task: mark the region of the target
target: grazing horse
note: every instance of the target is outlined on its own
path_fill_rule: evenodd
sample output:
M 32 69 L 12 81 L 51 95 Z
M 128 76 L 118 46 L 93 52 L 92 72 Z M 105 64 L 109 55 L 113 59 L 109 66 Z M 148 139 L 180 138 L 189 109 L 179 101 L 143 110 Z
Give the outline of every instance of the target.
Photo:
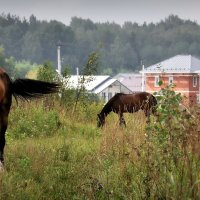
M 4 151 L 5 141 L 5 133 L 7 128 L 8 122 L 8 116 L 9 114 L 12 101 L 12 96 L 14 96 L 16 100 L 17 98 L 18 97 L 26 100 L 29 99 L 38 98 L 44 96 L 42 95 L 58 92 L 59 88 L 59 84 L 55 83 L 51 83 L 37 80 L 27 79 L 17 79 L 13 81 L 10 78 L 4 69 L 0 68 L 0 169 L 3 169 L 4 159 Z
M 156 109 L 157 101 L 155 97 L 151 94 L 146 92 L 137 92 L 139 93 L 129 94 L 118 93 L 109 100 L 105 105 L 102 110 L 97 116 L 97 126 L 102 128 L 105 123 L 105 117 L 112 111 L 118 114 L 119 116 L 120 125 L 124 124 L 125 125 L 126 125 L 125 120 L 123 114 L 124 113 L 128 112 L 129 113 L 133 113 L 142 110 L 144 111 L 145 115 L 148 119 L 149 122 L 150 113 L 155 113 Z

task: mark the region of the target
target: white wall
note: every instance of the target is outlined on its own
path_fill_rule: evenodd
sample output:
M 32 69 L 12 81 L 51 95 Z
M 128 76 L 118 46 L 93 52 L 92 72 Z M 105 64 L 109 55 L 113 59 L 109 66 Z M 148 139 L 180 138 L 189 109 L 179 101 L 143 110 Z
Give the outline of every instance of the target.
M 123 93 L 128 94 L 132 93 L 128 88 L 124 87 L 125 86 L 120 83 L 121 82 L 115 81 L 114 83 L 109 86 L 99 93 L 98 94 L 99 97 L 106 102 L 117 93 Z

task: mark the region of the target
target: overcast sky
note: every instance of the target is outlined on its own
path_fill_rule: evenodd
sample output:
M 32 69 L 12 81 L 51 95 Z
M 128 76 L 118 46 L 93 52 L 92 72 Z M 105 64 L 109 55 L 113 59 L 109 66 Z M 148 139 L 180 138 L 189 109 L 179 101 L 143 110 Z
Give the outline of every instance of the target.
M 28 19 L 31 14 L 35 15 L 37 19 L 42 20 L 57 20 L 62 22 L 67 25 L 69 25 L 72 17 L 76 16 L 85 19 L 90 19 L 94 22 L 114 22 L 122 25 L 126 21 L 136 22 L 140 24 L 145 22 L 149 23 L 151 22 L 156 23 L 163 20 L 171 14 L 177 15 L 183 19 L 189 19 L 196 22 L 200 25 L 200 0 L 0 0 L 0 14 L 5 13 L 5 14 L 10 13 L 18 16 L 22 18 L 24 17 Z

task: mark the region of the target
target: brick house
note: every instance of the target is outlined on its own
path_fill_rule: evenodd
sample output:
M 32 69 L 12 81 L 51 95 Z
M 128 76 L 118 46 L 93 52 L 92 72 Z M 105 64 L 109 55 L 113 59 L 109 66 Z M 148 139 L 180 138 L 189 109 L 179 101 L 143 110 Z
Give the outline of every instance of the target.
M 184 96 L 186 97 L 187 104 L 192 105 L 190 104 L 195 104 L 200 102 L 199 93 L 200 95 L 200 59 L 190 55 L 178 55 L 173 57 L 156 64 L 153 65 L 146 68 L 142 71 L 140 72 L 145 75 L 144 76 L 146 80 L 146 91 L 152 93 L 160 90 L 161 88 L 173 83 L 175 85 L 174 90 L 175 92 L 180 93 Z M 159 85 L 159 81 L 161 81 L 161 79 L 163 83 L 160 87 Z

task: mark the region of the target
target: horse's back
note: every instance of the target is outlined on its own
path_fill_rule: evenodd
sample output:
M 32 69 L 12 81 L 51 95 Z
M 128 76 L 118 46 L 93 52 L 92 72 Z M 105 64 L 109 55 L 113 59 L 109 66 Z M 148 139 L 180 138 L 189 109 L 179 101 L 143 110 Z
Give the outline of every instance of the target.
M 154 106 L 157 104 L 157 100 L 156 99 L 151 93 L 145 92 L 140 92 L 133 94 L 133 99 L 136 99 L 134 100 L 143 104 L 144 102 L 150 104 L 151 107 L 151 105 Z
M 128 94 L 124 94 L 120 96 L 119 95 L 119 100 L 124 103 L 126 102 L 130 104 L 133 103 L 135 104 L 146 100 L 151 96 L 151 94 L 146 92 L 136 92 L 138 93 Z
M 119 112 L 120 109 L 122 113 L 123 112 L 135 112 L 139 110 L 139 109 L 143 109 L 143 107 L 147 102 L 150 106 L 150 107 L 154 105 L 152 104 L 157 104 L 152 102 L 156 101 L 153 99 L 155 98 L 152 94 L 145 92 L 139 92 L 131 94 L 126 94 L 120 93 L 115 95 L 113 99 L 113 103 L 112 106 L 114 111 Z

